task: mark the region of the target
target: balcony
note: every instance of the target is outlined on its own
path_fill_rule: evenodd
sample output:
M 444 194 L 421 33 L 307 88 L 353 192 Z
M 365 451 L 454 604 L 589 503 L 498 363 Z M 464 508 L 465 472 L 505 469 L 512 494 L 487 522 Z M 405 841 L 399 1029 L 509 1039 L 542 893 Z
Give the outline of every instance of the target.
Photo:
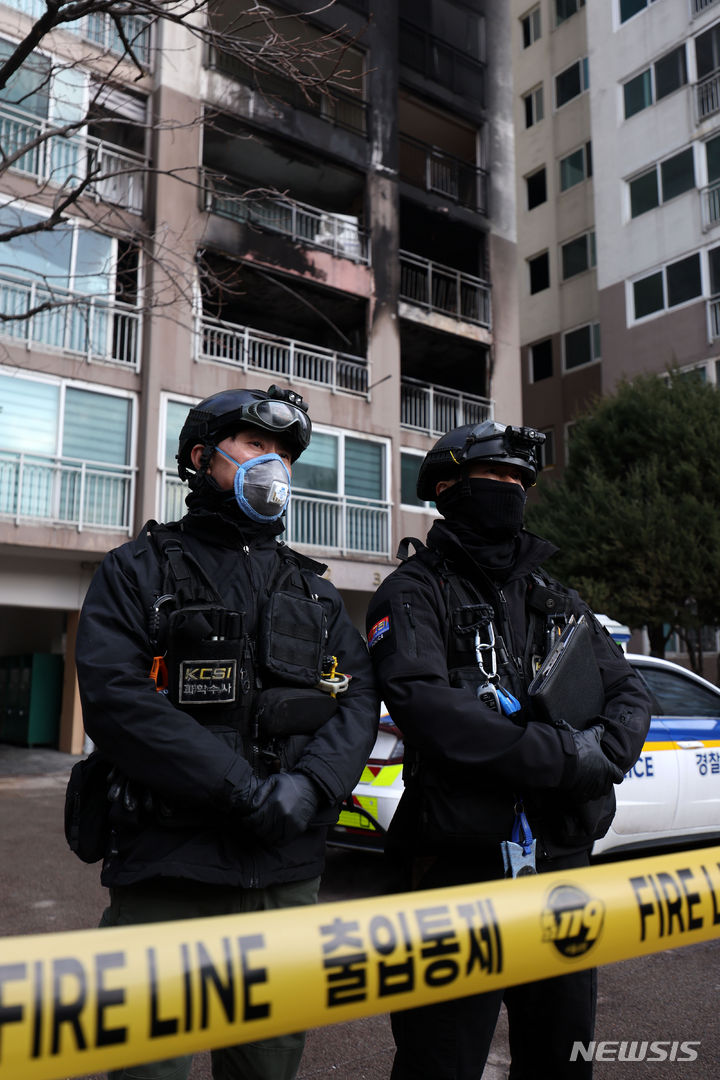
M 0 518 L 10 518 L 18 525 L 26 523 L 73 527 L 79 532 L 85 529 L 132 533 L 132 510 L 135 482 L 134 470 L 127 466 L 113 466 L 67 458 L 52 457 L 0 449 Z
M 368 237 L 359 227 L 357 217 L 326 212 L 307 204 L 279 196 L 243 198 L 243 185 L 220 174 L 204 169 L 201 172 L 201 205 L 204 210 L 239 222 L 244 222 L 266 231 L 280 233 L 305 246 L 328 250 L 334 255 L 362 263 L 368 263 Z
M 701 14 L 713 6 L 719 0 L 691 0 L 691 14 L 693 18 Z
M 720 111 L 720 72 L 716 72 L 695 85 L 696 124 L 699 124 Z
M 208 48 L 208 67 L 249 86 L 269 102 L 314 115 L 327 122 L 351 132 L 367 137 L 367 118 L 368 106 L 359 93 L 355 95 L 333 87 L 327 92 L 308 90 L 307 94 L 294 82 L 270 72 L 255 73 L 248 65 L 239 58 L 213 47 Z
M 142 156 L 86 135 L 53 136 L 54 125 L 44 120 L 16 109 L 5 106 L 0 109 L 0 141 L 5 159 L 29 146 L 10 166 L 13 170 L 32 177 L 40 184 L 48 182 L 58 186 L 77 184 L 93 173 L 100 173 L 100 177 L 87 187 L 84 193 L 98 201 L 106 202 L 141 215 L 144 207 L 144 179 L 147 163 Z
M 708 341 L 710 343 L 720 339 L 720 296 L 713 296 L 707 302 Z
M 96 45 L 105 51 L 121 56 L 125 55 L 126 49 L 115 22 L 107 12 L 87 15 L 73 21 L 60 23 L 61 28 L 69 33 L 73 33 Z M 151 20 L 148 16 L 132 15 L 120 15 L 123 29 L 135 55 L 143 67 L 150 68 L 150 35 Z M 47 14 L 48 7 L 45 0 L 4 0 L 5 5 L 36 20 Z
M 368 392 L 368 368 L 365 359 L 215 319 L 202 317 L 196 339 L 196 359 L 231 365 L 245 371 L 259 371 L 281 376 L 290 381 L 296 380 L 326 387 L 332 390 L 365 397 Z
M 390 556 L 390 503 L 353 497 L 325 494 L 320 495 L 301 489 L 294 489 L 290 501 L 287 529 L 287 538 L 290 543 L 311 545 L 342 554 L 370 554 L 378 556 Z
M 399 175 L 401 179 L 428 192 L 434 193 L 483 214 L 487 214 L 488 175 L 486 170 L 454 156 L 440 149 L 405 135 L 399 135 Z
M 137 309 L 125 304 L 111 302 L 107 299 L 73 292 L 57 287 L 50 288 L 35 281 L 3 274 L 0 278 L 0 337 L 29 348 L 56 349 L 82 357 L 88 362 L 116 363 L 138 372 L 140 365 L 141 314 Z M 44 307 L 31 316 L 25 317 L 26 312 Z
M 480 107 L 484 107 L 485 64 L 465 52 L 461 51 L 408 21 L 400 19 L 399 57 L 402 64 L 455 93 L 477 103 Z
M 122 38 L 118 31 L 115 19 L 106 13 L 89 14 L 80 23 L 79 33 L 87 40 L 104 50 L 115 55 L 123 56 L 127 51 Z M 151 20 L 148 16 L 136 15 L 120 15 L 123 31 L 135 57 L 146 70 L 151 68 Z
M 454 428 L 469 424 L 476 424 L 493 417 L 493 402 L 489 399 L 457 390 L 426 383 L 404 376 L 401 380 L 401 426 L 432 436 L 439 436 Z
M 490 286 L 481 279 L 404 251 L 400 251 L 400 298 L 429 311 L 437 311 L 455 318 L 474 323 L 489 329 L 491 321 Z
M 327 552 L 350 554 L 368 554 L 389 557 L 391 528 L 389 502 L 328 494 L 318 494 L 304 489 L 293 489 L 286 526 L 286 537 L 290 543 L 322 547 Z M 184 500 L 188 490 L 186 485 L 165 469 L 162 474 L 162 504 L 160 508 L 160 520 L 176 520 L 183 516 L 185 509 Z
M 702 225 L 703 231 L 707 231 L 720 223 L 720 182 L 716 182 L 701 190 L 700 194 L 701 198 L 701 207 Z

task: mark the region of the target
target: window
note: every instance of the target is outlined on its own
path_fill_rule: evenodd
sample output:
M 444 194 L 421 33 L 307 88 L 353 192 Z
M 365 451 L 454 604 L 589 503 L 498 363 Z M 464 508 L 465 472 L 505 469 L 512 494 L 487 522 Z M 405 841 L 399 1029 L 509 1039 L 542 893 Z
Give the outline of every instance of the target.
M 137 302 L 138 251 L 126 241 L 117 240 L 73 222 L 67 222 L 50 230 L 25 233 L 6 242 L 0 270 L 0 312 L 12 318 L 0 324 L 0 334 L 5 337 L 30 338 L 33 343 L 82 355 L 89 360 L 114 361 L 136 367 L 139 362 L 139 313 L 132 308 Z M 13 205 L 0 206 L 0 229 L 33 228 L 42 223 L 42 217 Z M 28 321 L 12 321 L 14 313 L 27 311 L 31 302 L 36 306 L 48 303 L 48 312 L 40 311 Z
M 584 57 L 557 75 L 555 79 L 555 85 L 556 107 L 559 108 L 588 89 L 589 85 L 589 73 L 588 58 Z
M 560 24 L 573 15 L 581 8 L 585 6 L 585 0 L 555 0 L 556 24 Z
M 555 449 L 555 437 L 553 428 L 543 429 L 540 432 L 546 435 L 545 442 L 539 446 L 539 462 L 542 469 L 547 469 L 552 467 L 556 464 Z
M 592 156 L 591 143 L 589 142 L 582 147 L 566 157 L 560 160 L 560 188 L 561 192 L 565 191 L 592 176 Z
M 708 251 L 709 272 L 710 280 L 710 290 L 712 296 L 717 296 L 720 292 L 720 247 L 715 247 Z
M 387 450 L 385 442 L 315 429 L 311 444 L 293 468 L 293 495 L 291 499 L 288 531 L 294 542 L 323 546 L 337 549 L 381 553 L 389 553 L 389 511 L 387 503 Z
M 550 283 L 549 260 L 549 253 L 546 251 L 528 260 L 530 284 L 530 293 L 535 294 L 549 287 Z
M 634 318 L 639 319 L 662 310 L 682 304 L 702 294 L 702 283 L 699 252 L 669 265 L 662 269 L 633 282 Z
M 652 66 L 631 79 L 623 85 L 624 101 L 624 114 L 627 119 L 667 96 L 687 83 L 687 64 L 684 43 L 663 56 Z
M 647 69 L 624 84 L 623 88 L 624 98 L 624 114 L 627 119 L 653 104 L 652 69 Z
M 696 683 L 689 677 L 640 664 L 637 669 L 653 695 L 659 707 L 658 715 L 674 717 L 683 716 L 716 718 L 720 710 L 720 699 L 717 694 Z
M 547 339 L 530 346 L 531 381 L 534 383 L 553 376 L 553 358 L 552 339 Z
M 3 429 L 0 448 L 0 513 L 45 520 L 56 524 L 128 530 L 129 526 L 132 403 L 128 397 L 117 394 L 101 393 L 78 385 L 39 379 L 29 379 L 13 374 L 0 374 L 0 399 L 3 403 Z M 20 453 L 24 459 L 20 468 Z
M 521 19 L 521 23 L 523 42 L 523 48 L 527 48 L 541 37 L 541 14 L 540 7 L 536 6 Z
M 526 178 L 528 211 L 543 203 L 547 200 L 546 170 L 544 166 Z
M 720 23 L 716 23 L 713 27 L 698 36 L 695 40 L 695 47 L 697 76 L 700 80 L 710 75 L 720 67 Z
M 113 287 L 113 268 L 116 246 L 113 238 L 73 223 L 67 223 L 46 231 L 28 232 L 9 241 L 3 262 L 5 266 L 12 266 L 13 274 L 39 279 L 49 288 L 68 289 L 85 294 L 106 295 Z M 0 208 L 0 230 L 38 227 L 43 220 L 41 216 L 9 205 Z
M 563 335 L 564 353 L 564 371 L 572 370 L 600 359 L 601 355 L 600 340 L 600 327 L 598 323 L 586 325 Z
M 674 49 L 659 60 L 654 64 L 655 84 L 655 94 L 657 102 L 687 83 L 687 67 L 685 46 L 684 44 Z
M 423 454 L 410 451 L 401 451 L 400 459 L 401 469 L 401 502 L 403 506 L 427 509 L 433 508 L 435 504 L 418 498 L 416 490 L 419 471 L 424 458 Z
M 6 86 L 0 89 L 0 101 L 16 106 L 26 112 L 47 119 L 49 112 L 49 83 L 51 72 L 51 60 L 35 50 L 23 63 L 16 73 L 9 78 Z M 15 51 L 17 44 L 0 37 L 0 63 L 4 63 Z
M 645 9 L 651 3 L 655 0 L 620 0 L 620 19 L 621 23 L 626 21 L 636 14 Z
M 694 153 L 692 146 L 658 164 L 649 170 L 629 182 L 631 217 L 636 217 L 658 206 L 695 187 Z
M 161 474 L 160 504 L 158 508 L 158 520 L 163 521 L 179 520 L 185 512 L 185 498 L 188 492 L 187 485 L 179 480 L 177 473 L 176 455 L 178 446 L 178 437 L 189 410 L 198 401 L 187 399 L 183 401 L 169 398 L 165 402 L 164 417 L 164 439 L 159 447 L 159 462 Z
M 702 291 L 702 285 L 699 253 L 666 266 L 667 307 L 678 306 L 700 295 Z
M 566 243 L 561 246 L 562 278 L 566 280 L 591 268 L 596 265 L 596 255 L 595 232 L 589 232 Z
M 708 184 L 712 184 L 720 180 L 720 136 L 716 136 L 705 143 Z
M 543 87 L 541 86 L 526 95 L 523 99 L 525 114 L 525 125 L 527 129 L 540 122 L 544 116 Z

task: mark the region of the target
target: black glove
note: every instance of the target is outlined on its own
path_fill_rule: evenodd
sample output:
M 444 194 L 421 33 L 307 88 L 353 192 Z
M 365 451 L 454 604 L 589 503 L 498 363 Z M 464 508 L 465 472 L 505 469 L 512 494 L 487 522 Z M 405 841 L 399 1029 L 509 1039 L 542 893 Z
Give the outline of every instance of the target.
M 244 820 L 258 838 L 268 845 L 285 843 L 304 832 L 317 812 L 321 796 L 318 788 L 310 778 L 299 772 L 281 772 L 271 776 L 260 785 L 253 800 L 251 811 Z
M 614 784 L 620 783 L 623 778 L 623 771 L 609 759 L 602 750 L 601 741 L 604 731 L 604 725 L 597 724 L 583 731 L 575 730 L 564 721 L 557 725 L 571 733 L 576 753 L 575 770 L 571 773 L 570 782 L 567 786 L 570 793 L 583 801 L 598 798 L 608 793 Z
M 232 767 L 225 776 L 226 797 L 233 813 L 244 818 L 253 810 L 258 791 L 263 786 L 254 774 L 248 761 L 238 755 Z

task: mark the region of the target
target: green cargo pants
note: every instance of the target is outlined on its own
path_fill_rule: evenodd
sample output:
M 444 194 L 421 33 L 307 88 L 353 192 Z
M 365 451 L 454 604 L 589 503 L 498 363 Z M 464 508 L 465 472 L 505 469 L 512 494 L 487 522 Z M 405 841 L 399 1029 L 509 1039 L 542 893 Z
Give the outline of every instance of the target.
M 261 889 L 245 889 L 209 885 L 193 882 L 161 881 L 110 890 L 110 905 L 103 913 L 100 926 L 118 926 L 235 914 L 312 904 L 317 901 L 320 878 L 294 883 L 280 884 Z M 213 1080 L 295 1080 L 305 1044 L 305 1033 L 303 1032 L 211 1051 Z M 109 1080 L 188 1080 L 193 1057 L 189 1055 L 120 1069 L 108 1073 Z

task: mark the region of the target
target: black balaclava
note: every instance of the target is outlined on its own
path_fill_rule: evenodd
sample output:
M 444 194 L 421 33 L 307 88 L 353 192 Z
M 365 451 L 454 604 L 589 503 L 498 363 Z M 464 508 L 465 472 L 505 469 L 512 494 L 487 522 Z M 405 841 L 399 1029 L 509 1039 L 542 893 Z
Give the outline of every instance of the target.
M 447 488 L 436 497 L 436 507 L 468 551 L 481 566 L 495 570 L 511 568 L 516 552 L 516 540 L 522 528 L 526 496 L 525 489 L 513 482 L 464 476 L 461 481 Z

